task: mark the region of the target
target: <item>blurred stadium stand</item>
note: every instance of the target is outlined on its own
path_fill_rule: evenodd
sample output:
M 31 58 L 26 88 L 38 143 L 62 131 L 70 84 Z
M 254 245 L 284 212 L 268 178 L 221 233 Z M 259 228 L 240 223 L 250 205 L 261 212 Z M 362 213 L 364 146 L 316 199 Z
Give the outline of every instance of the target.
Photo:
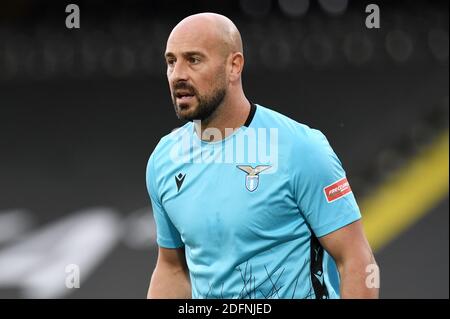
M 373 195 L 376 189 L 433 143 L 436 137 L 448 133 L 449 100 L 448 87 L 448 1 L 377 1 L 381 10 L 381 30 L 364 28 L 366 2 L 345 0 L 121 1 L 72 1 L 81 7 L 81 27 L 78 31 L 65 29 L 65 3 L 20 0 L 0 2 L 0 298 L 144 298 L 155 261 L 154 230 L 144 181 L 147 158 L 161 137 L 180 125 L 174 114 L 165 77 L 163 54 L 167 37 L 172 27 L 187 14 L 205 11 L 223 13 L 234 20 L 243 35 L 246 63 L 243 86 L 252 101 L 272 108 L 325 133 L 343 163 L 359 202 Z M 449 262 L 448 183 L 445 196 L 428 208 L 416 222 L 376 251 L 376 257 L 382 268 L 381 298 L 449 298 Z M 81 268 L 81 289 L 64 288 L 64 265 L 77 262 Z M 448 180 L 448 167 L 442 167 L 442 172 Z

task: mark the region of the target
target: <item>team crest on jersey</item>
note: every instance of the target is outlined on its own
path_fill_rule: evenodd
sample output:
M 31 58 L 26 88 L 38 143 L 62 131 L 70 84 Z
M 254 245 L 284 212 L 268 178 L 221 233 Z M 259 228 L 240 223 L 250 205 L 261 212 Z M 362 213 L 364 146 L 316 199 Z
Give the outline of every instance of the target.
M 237 168 L 247 173 L 245 181 L 245 185 L 248 191 L 252 192 L 256 190 L 259 184 L 259 173 L 268 169 L 272 167 L 269 165 L 259 165 L 254 168 L 252 166 L 248 165 L 237 165 Z

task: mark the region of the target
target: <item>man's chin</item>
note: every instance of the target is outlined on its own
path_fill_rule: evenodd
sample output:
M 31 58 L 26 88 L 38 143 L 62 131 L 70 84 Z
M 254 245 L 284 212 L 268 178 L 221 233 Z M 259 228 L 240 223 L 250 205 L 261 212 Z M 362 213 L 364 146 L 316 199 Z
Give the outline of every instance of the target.
M 180 120 L 184 120 L 191 121 L 196 118 L 196 111 L 195 113 L 196 108 L 194 105 L 186 104 L 178 104 L 177 107 L 177 116 Z

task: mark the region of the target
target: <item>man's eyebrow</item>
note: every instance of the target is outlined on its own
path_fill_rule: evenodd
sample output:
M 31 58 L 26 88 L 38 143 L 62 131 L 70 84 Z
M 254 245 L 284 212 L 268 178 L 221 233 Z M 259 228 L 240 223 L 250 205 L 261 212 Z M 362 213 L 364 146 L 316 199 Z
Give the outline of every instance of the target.
M 176 56 L 172 53 L 170 52 L 166 52 L 168 53 L 165 53 L 164 57 L 165 55 L 165 58 L 174 57 Z
M 183 52 L 182 55 L 184 57 L 189 57 L 195 55 L 202 56 L 200 57 L 204 57 L 207 56 L 203 53 L 199 51 L 186 51 L 188 52 Z M 168 52 L 164 54 L 165 58 L 168 58 L 175 57 L 175 54 L 171 52 Z
M 190 56 L 197 55 L 203 57 L 205 57 L 205 54 L 199 51 L 186 51 L 188 52 L 183 52 L 183 54 L 182 55 L 186 57 L 186 56 Z

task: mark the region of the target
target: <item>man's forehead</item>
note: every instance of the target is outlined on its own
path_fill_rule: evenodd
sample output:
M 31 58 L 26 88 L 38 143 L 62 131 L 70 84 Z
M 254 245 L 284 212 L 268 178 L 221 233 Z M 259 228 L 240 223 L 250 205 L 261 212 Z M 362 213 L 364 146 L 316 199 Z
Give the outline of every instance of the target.
M 167 43 L 166 48 L 166 52 L 176 53 L 187 52 L 203 52 L 205 53 L 212 50 L 217 46 L 218 42 L 210 32 L 195 32 L 195 30 L 185 30 L 174 30 L 169 37 Z

